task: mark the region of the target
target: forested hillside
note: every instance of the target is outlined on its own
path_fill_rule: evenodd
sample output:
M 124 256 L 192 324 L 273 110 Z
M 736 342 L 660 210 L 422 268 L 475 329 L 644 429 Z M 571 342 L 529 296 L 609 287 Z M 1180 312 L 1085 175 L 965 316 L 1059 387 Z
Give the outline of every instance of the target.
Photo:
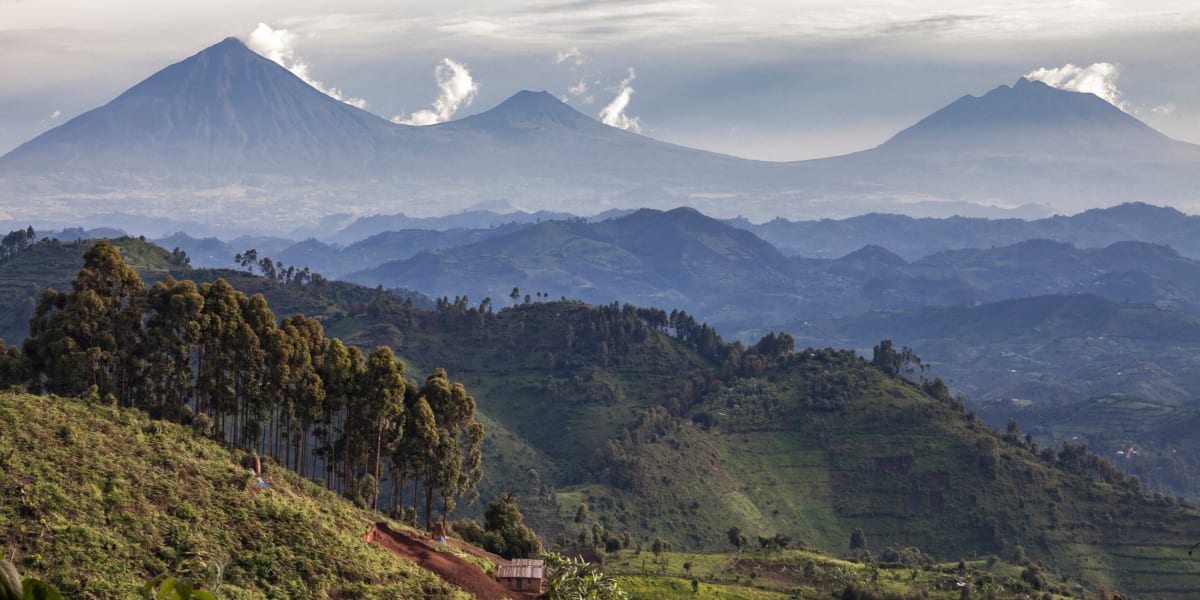
M 911 353 L 882 348 L 874 366 L 842 350 L 792 350 L 790 336 L 769 336 L 754 347 L 725 344 L 688 317 L 629 307 L 590 308 L 576 303 L 537 302 L 492 314 L 461 302 L 442 302 L 434 313 L 401 309 L 390 320 L 395 330 L 373 330 L 362 322 L 333 325 L 387 336 L 406 357 L 436 356 L 479 393 L 481 410 L 516 435 L 495 440 L 487 455 L 534 450 L 536 473 L 511 473 L 532 523 L 550 539 L 569 544 L 594 544 L 608 536 L 661 537 L 685 548 L 725 548 L 730 526 L 761 536 L 786 535 L 821 548 L 845 550 L 852 530 L 861 527 L 877 549 L 917 546 L 941 559 L 993 553 L 1015 561 L 1037 559 L 1072 580 L 1167 596 L 1183 594 L 1197 567 L 1186 555 L 1187 537 L 1200 534 L 1196 511 L 1174 497 L 1142 492 L 1140 484 L 1079 444 L 1040 449 L 1016 429 L 999 436 L 961 405 L 938 380 L 916 385 L 896 377 L 915 364 Z M 590 332 L 608 329 L 610 335 L 597 344 Z
M 320 321 L 296 315 L 279 320 L 269 307 L 320 297 L 324 284 L 239 275 L 265 292 L 248 298 L 222 279 L 199 285 L 165 278 L 146 290 L 108 243 L 91 247 L 70 291 L 45 295 L 34 318 L 25 355 L 33 387 L 110 403 L 140 406 L 240 447 L 256 449 L 367 504 L 415 506 L 414 517 L 437 518 L 474 496 L 513 491 L 542 539 L 561 547 L 626 546 L 660 540 L 679 549 L 727 549 L 731 527 L 768 540 L 778 536 L 833 553 L 913 548 L 944 562 L 992 554 L 1016 563 L 1035 560 L 1077 591 L 1101 585 L 1156 597 L 1184 598 L 1200 567 L 1185 551 L 1200 535 L 1200 512 L 1170 496 L 1146 493 L 1139 483 L 1078 443 L 1040 448 L 1014 424 L 1001 436 L 964 408 L 940 380 L 924 379 L 915 352 L 889 343 L 876 344 L 870 364 L 849 351 L 799 349 L 788 334 L 771 333 L 752 345 L 724 342 L 713 328 L 683 311 L 551 300 L 515 289 L 504 301 L 440 298 L 429 311 L 380 290 L 344 291 L 342 298 L 371 300 L 347 305 L 329 297 Z M 18 365 L 21 356 L 8 353 L 4 362 Z

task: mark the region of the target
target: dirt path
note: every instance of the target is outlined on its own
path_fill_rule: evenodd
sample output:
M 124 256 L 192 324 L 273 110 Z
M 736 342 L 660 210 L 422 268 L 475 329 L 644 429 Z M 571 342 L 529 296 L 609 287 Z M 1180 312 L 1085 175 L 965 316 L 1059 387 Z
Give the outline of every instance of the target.
M 422 540 L 390 529 L 385 523 L 378 523 L 372 526 L 365 539 L 369 542 L 384 548 L 393 553 L 408 558 L 424 568 L 434 572 L 448 582 L 481 600 L 499 600 L 506 598 L 517 600 L 532 600 L 537 596 L 511 591 L 488 575 L 480 570 L 478 566 L 448 552 L 439 552 Z

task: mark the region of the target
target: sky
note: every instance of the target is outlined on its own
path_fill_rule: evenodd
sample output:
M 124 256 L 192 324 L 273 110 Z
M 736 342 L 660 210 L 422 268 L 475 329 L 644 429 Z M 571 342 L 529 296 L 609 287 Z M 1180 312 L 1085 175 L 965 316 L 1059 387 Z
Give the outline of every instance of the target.
M 480 113 L 522 89 L 545 90 L 601 121 L 670 142 L 762 160 L 794 160 L 842 154 L 871 147 L 962 95 L 978 95 L 1027 75 L 1061 87 L 1096 93 L 1174 138 L 1200 144 L 1200 4 L 1192 0 L 959 1 L 757 0 L 578 0 L 563 2 L 520 0 L 413 2 L 401 1 L 231 0 L 0 0 L 0 153 L 113 98 L 151 74 L 229 36 L 239 38 L 333 96 L 399 123 L 423 125 Z

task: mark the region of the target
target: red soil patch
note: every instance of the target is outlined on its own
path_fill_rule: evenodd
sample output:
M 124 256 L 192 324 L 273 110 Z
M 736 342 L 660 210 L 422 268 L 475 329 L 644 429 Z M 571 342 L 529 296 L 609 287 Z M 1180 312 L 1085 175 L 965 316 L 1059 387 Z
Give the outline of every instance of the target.
M 438 552 L 427 541 L 392 530 L 383 522 L 373 525 L 365 538 L 369 542 L 379 546 L 397 555 L 408 558 L 420 566 L 437 574 L 449 583 L 457 587 L 481 600 L 499 600 L 506 598 L 517 600 L 533 600 L 536 595 L 512 591 L 479 569 L 476 565 L 448 552 Z M 465 545 L 451 542 L 454 546 L 466 549 Z

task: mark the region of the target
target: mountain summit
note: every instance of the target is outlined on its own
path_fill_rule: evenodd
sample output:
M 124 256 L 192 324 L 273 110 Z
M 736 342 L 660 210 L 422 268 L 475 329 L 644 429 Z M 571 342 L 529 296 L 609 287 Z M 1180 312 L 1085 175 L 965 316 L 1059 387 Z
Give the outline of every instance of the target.
M 1110 103 L 1092 94 L 1056 89 L 1044 83 L 1021 78 L 1012 86 L 1001 85 L 980 97 L 966 95 L 902 131 L 880 146 L 878 150 L 909 155 L 943 153 L 982 155 L 1053 155 L 1057 157 L 1126 157 L 1140 159 L 1169 157 L 1188 150 L 1187 145 L 1174 141 Z
M 577 130 L 587 127 L 607 127 L 594 119 L 577 111 L 546 91 L 538 92 L 523 90 L 518 92 L 490 110 L 450 123 L 456 123 L 455 127 L 465 127 L 496 132 L 517 130 L 544 129 L 550 127 L 560 127 Z
M 109 103 L 77 117 L 19 147 L 0 161 L 0 172 L 64 172 L 144 174 L 157 178 L 228 179 L 231 175 L 298 172 L 334 176 L 354 173 L 373 152 L 379 139 L 390 136 L 393 126 L 383 119 L 333 99 L 316 90 L 279 65 L 255 53 L 235 38 L 228 38 L 150 76 Z
M 442 215 L 490 206 L 591 214 L 614 208 L 669 208 L 685 204 L 717 216 L 813 218 L 847 216 L 871 212 L 901 212 L 918 216 L 979 215 L 997 207 L 1035 205 L 1027 214 L 1071 211 L 1147 199 L 1192 209 L 1200 204 L 1200 147 L 1172 140 L 1095 96 L 1059 90 L 1026 80 L 953 102 L 874 149 L 840 157 L 792 163 L 754 161 L 679 146 L 606 125 L 544 92 L 520 91 L 490 110 L 458 120 L 422 127 L 398 125 L 327 96 L 231 37 L 157 72 L 107 104 L 68 121 L 0 157 L 0 214 L 18 226 L 33 220 L 55 220 L 73 227 L 83 215 L 117 212 L 202 222 L 226 228 L 273 228 L 276 233 L 315 223 L 330 213 Z M 263 217 L 252 224 L 242 218 L 247 210 Z M 229 211 L 226 201 L 238 203 L 239 211 Z

